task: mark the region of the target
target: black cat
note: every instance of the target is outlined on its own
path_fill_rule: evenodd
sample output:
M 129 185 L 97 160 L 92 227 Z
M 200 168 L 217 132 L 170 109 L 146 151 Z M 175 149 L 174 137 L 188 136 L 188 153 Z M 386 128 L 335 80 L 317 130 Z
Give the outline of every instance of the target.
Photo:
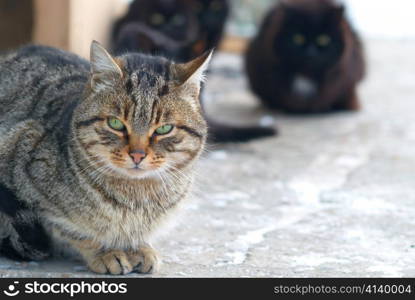
M 331 0 L 284 0 L 271 10 L 265 19 L 259 32 L 250 45 L 246 57 L 246 65 L 251 88 L 260 98 L 267 107 L 291 113 L 316 113 L 340 110 L 356 110 L 360 107 L 356 91 L 356 85 L 364 76 L 365 66 L 361 41 L 351 27 L 344 15 L 344 7 Z
M 223 34 L 224 28 L 229 12 L 229 5 L 227 0 L 135 0 L 131 4 L 126 15 L 115 23 L 112 36 L 113 50 L 117 55 L 129 51 L 136 51 L 167 56 L 178 61 L 187 61 L 195 58 L 207 51 L 218 46 Z M 210 140 L 217 142 L 239 142 L 261 137 L 272 136 L 275 132 L 274 128 L 252 127 L 234 127 L 218 123 L 208 118 Z
M 137 0 L 132 2 L 126 15 L 116 22 L 113 31 L 113 51 L 118 54 L 128 51 L 142 51 L 150 53 L 163 55 L 183 61 L 192 59 L 217 46 L 222 37 L 224 27 L 229 11 L 228 1 L 220 0 L 157 0 L 153 1 L 143 0 Z

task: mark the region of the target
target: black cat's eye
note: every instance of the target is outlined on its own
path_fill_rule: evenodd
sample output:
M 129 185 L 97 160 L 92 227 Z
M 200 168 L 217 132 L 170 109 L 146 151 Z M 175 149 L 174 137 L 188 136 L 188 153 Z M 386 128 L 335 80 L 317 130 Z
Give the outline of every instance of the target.
M 171 19 L 171 23 L 175 26 L 177 26 L 184 25 L 185 21 L 185 20 L 184 16 L 183 16 L 179 14 L 176 15 L 172 17 L 174 18 Z
M 164 23 L 165 23 L 165 18 L 162 14 L 156 13 L 152 15 L 150 19 L 151 24 L 156 26 L 161 25 Z
M 305 44 L 306 40 L 305 36 L 303 34 L 297 33 L 292 36 L 292 40 L 295 45 L 302 46 Z
M 331 43 L 331 39 L 330 36 L 329 36 L 325 34 L 322 34 L 318 36 L 316 40 L 317 45 L 321 47 L 325 47 L 327 46 Z

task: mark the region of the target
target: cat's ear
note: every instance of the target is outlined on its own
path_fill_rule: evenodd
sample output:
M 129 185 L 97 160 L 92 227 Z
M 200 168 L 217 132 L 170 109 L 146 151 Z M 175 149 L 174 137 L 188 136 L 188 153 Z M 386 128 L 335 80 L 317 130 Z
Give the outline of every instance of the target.
M 200 56 L 193 60 L 187 63 L 179 64 L 175 64 L 175 75 L 176 79 L 180 85 L 191 85 L 196 86 L 199 91 L 201 84 L 205 79 L 205 74 L 214 51 L 215 50 L 211 50 L 206 52 Z
M 289 3 L 285 0 L 280 0 L 279 2 L 279 6 L 283 9 L 289 9 L 291 8 Z
M 286 22 L 298 16 L 298 9 L 297 9 L 290 3 L 285 1 L 281 1 L 279 4 L 280 10 L 277 10 L 277 13 L 274 12 L 274 16 L 276 15 L 280 15 Z
M 332 19 L 336 22 L 340 22 L 343 18 L 345 14 L 345 6 L 343 4 L 339 3 L 338 2 L 337 6 L 333 7 L 332 12 Z
M 120 67 L 107 51 L 96 40 L 91 43 L 90 53 L 91 75 L 91 88 L 95 91 L 107 86 L 111 86 L 115 80 L 123 77 L 123 73 Z

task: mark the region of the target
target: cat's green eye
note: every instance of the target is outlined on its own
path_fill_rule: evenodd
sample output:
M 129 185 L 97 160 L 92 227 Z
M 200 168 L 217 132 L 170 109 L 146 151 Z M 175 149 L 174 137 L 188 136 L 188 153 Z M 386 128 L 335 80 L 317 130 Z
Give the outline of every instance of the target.
M 125 130 L 125 124 L 124 126 L 123 122 L 116 118 L 112 117 L 108 119 L 108 123 L 109 127 L 113 129 L 118 131 L 122 131 Z
M 155 132 L 158 135 L 164 135 L 170 133 L 173 129 L 174 128 L 173 125 L 166 124 L 166 125 L 161 126 L 156 129 Z
M 326 47 L 327 46 L 331 43 L 331 39 L 330 36 L 329 36 L 325 34 L 321 34 L 323 35 L 319 35 L 316 40 L 318 46 L 322 47 Z
M 305 44 L 306 40 L 304 35 L 302 34 L 294 34 L 292 38 L 293 42 L 297 45 L 301 46 Z
M 162 14 L 156 13 L 152 15 L 150 20 L 151 24 L 156 25 L 156 26 L 165 23 L 165 18 Z

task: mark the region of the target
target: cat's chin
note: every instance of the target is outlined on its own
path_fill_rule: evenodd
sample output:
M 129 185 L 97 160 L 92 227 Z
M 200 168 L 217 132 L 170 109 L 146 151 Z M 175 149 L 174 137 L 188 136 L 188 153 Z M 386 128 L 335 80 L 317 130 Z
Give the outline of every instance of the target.
M 155 170 L 150 170 L 134 168 L 130 168 L 128 169 L 118 169 L 117 172 L 119 174 L 123 177 L 126 177 L 130 179 L 136 179 L 134 180 L 141 179 L 158 178 L 157 171 Z

